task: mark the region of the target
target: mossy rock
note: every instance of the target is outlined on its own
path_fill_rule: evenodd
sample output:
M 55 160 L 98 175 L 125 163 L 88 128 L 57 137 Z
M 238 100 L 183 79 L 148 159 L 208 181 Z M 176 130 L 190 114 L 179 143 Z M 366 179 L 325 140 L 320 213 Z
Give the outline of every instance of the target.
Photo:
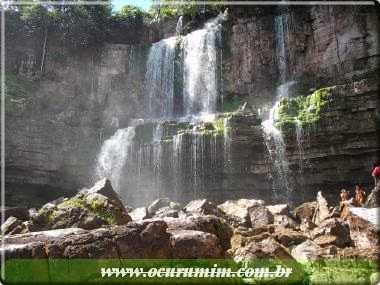
M 326 87 L 328 88 L 323 88 L 316 91 L 310 95 L 306 96 L 301 96 L 293 98 L 284 98 L 280 103 L 276 111 L 276 127 L 283 129 L 288 129 L 292 128 L 297 124 L 301 124 L 301 126 L 309 125 L 318 122 L 321 118 L 323 112 L 328 104 L 332 94 L 332 90 L 336 87 Z

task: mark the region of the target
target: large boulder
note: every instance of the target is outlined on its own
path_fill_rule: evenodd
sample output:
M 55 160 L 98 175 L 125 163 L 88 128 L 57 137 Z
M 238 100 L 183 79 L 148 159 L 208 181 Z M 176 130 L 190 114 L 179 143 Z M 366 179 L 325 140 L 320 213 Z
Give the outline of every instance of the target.
M 377 248 L 379 245 L 379 239 L 380 225 L 379 220 L 380 208 L 358 208 L 346 206 L 342 209 L 341 217 L 348 223 L 350 231 L 350 236 L 356 248 L 365 249 Z
M 252 228 L 260 228 L 269 224 L 273 224 L 274 220 L 274 218 L 271 212 L 264 206 L 254 206 L 248 209 L 248 210 Z
M 225 213 L 214 204 L 206 199 L 201 199 L 199 200 L 194 200 L 190 202 L 185 206 L 183 210 L 187 213 L 206 215 L 214 215 L 218 217 L 224 217 Z
M 208 233 L 213 234 L 217 236 L 223 249 L 226 250 L 230 247 L 230 241 L 232 234 L 232 228 L 227 224 L 225 220 L 215 216 L 211 215 L 205 215 L 207 216 L 199 215 L 194 215 L 190 216 L 182 216 L 179 218 L 169 218 L 171 217 L 162 218 L 162 220 L 166 222 L 168 226 L 168 231 L 172 232 L 179 230 L 191 230 L 200 231 Z
M 329 209 L 328 203 L 325 197 L 324 198 L 321 191 L 319 191 L 317 195 L 317 208 L 316 206 L 313 222 L 317 225 L 319 224 L 331 216 Z
M 249 215 L 249 209 L 255 206 L 264 206 L 264 200 L 244 199 L 240 199 L 238 200 L 229 200 L 217 206 L 226 214 L 226 218 L 230 224 L 236 227 L 241 226 L 245 226 L 250 227 L 251 223 Z
M 22 230 L 22 221 L 15 217 L 11 216 L 1 225 L 1 232 L 3 235 L 16 234 L 21 232 Z
M 303 262 L 312 260 L 316 260 L 320 259 L 324 257 L 330 257 L 335 254 L 336 254 L 337 251 L 335 247 L 322 248 L 311 240 L 306 240 L 306 241 L 296 246 L 291 250 L 291 254 L 293 258 L 299 262 Z
M 339 247 L 343 247 L 347 246 L 351 244 L 350 232 L 349 225 L 341 219 L 337 218 L 330 218 L 325 220 L 319 224 L 316 228 L 311 231 L 310 236 L 313 240 L 317 239 L 318 244 L 323 245 L 333 244 Z M 330 237 L 333 236 L 334 238 Z
M 161 208 L 166 207 L 170 207 L 171 202 L 170 202 L 169 198 L 160 198 L 155 200 L 148 206 L 147 211 L 148 209 L 148 215 L 151 217 L 153 217 L 157 211 Z
M 8 236 L 4 237 L 4 246 L 2 250 L 5 254 L 6 258 L 23 258 L 36 257 L 59 258 L 171 258 L 170 234 L 166 232 L 167 226 L 164 222 L 153 221 L 144 225 L 133 223 L 127 225 L 115 226 L 90 230 L 86 230 L 75 228 L 62 229 L 38 232 Z
M 274 215 L 273 225 L 280 227 L 285 228 L 299 229 L 299 225 L 294 219 L 287 215 Z
M 265 207 L 273 214 L 271 215 L 288 215 L 289 213 L 289 206 L 286 204 L 278 204 L 274 205 L 269 205 Z
M 379 208 L 380 206 L 380 183 L 378 183 L 377 187 L 373 188 L 373 189 L 369 195 L 368 196 L 364 206 L 367 208 Z
M 132 211 L 128 212 L 129 215 L 133 221 L 137 221 L 142 220 L 148 218 L 148 212 L 146 207 L 141 207 L 139 208 L 133 209 Z
M 237 262 L 248 261 L 262 258 L 269 259 L 291 260 L 293 259 L 287 249 L 271 237 L 269 237 L 259 242 L 252 242 L 245 246 L 236 250 L 234 254 L 233 259 Z
M 65 228 L 76 227 L 86 229 L 93 229 L 101 227 L 105 225 L 120 225 L 128 223 L 131 219 L 116 193 L 112 190 L 112 186 L 108 180 L 103 179 L 96 183 L 93 188 L 81 190 L 78 194 L 71 198 L 66 198 L 54 203 L 49 203 L 42 207 L 32 219 L 35 228 L 39 230 L 60 229 Z
M 317 202 L 306 202 L 297 207 L 293 210 L 293 215 L 297 218 L 299 222 L 312 221 L 317 207 Z
M 154 217 L 161 218 L 165 217 L 169 217 L 178 218 L 179 216 L 179 210 L 173 209 L 169 206 L 167 207 L 163 207 L 156 211 Z
M 277 228 L 273 234 L 272 235 L 277 241 L 286 247 L 289 247 L 297 245 L 307 240 L 307 236 L 301 232 L 286 228 Z
M 189 230 L 177 230 L 175 231 L 171 231 L 171 236 L 170 241 L 172 249 L 173 258 L 185 259 L 195 259 L 200 257 L 207 258 L 219 258 L 223 257 L 223 252 L 218 239 L 215 235 L 199 231 Z

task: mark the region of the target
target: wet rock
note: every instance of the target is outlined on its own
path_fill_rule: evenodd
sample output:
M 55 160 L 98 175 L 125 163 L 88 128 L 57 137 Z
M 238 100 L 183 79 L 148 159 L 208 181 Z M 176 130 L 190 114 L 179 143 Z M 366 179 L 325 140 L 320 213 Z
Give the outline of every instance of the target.
M 244 199 L 240 199 L 238 200 L 229 200 L 217 206 L 220 209 L 226 213 L 226 218 L 230 224 L 236 227 L 239 226 L 246 226 L 250 227 L 251 223 L 249 215 L 249 209 L 255 206 L 264 206 L 264 200 Z
M 233 235 L 231 239 L 231 247 L 228 251 L 228 256 L 233 256 L 236 250 L 247 245 L 252 242 L 259 242 L 270 237 L 271 237 L 271 233 L 267 231 L 258 232 L 250 231 L 251 230 L 244 231 L 237 229 L 235 229 Z
M 15 217 L 11 216 L 1 225 L 1 233 L 4 235 L 8 235 L 20 233 L 22 230 L 22 221 Z
M 224 212 L 211 202 L 206 199 L 203 199 L 199 200 L 194 200 L 190 202 L 184 207 L 184 211 L 187 213 L 195 213 L 205 215 L 214 215 L 220 217 L 224 217 Z
M 326 220 L 325 220 L 321 223 L 316 228 L 311 231 L 310 235 L 313 240 L 319 237 L 324 236 L 335 236 L 336 238 L 334 241 L 334 245 L 338 246 L 339 247 L 343 247 L 349 245 L 351 242 L 349 225 L 341 219 L 335 218 L 331 218 Z M 325 240 L 327 240 L 326 237 Z
M 316 206 L 313 222 L 317 225 L 318 225 L 326 219 L 330 217 L 331 217 L 327 200 L 323 196 L 321 191 L 319 191 L 317 195 L 317 208 Z
M 193 259 L 201 257 L 204 258 L 219 258 L 223 257 L 223 252 L 218 239 L 215 235 L 208 233 L 199 231 L 189 230 L 178 230 L 176 231 L 171 231 L 171 236 L 170 241 L 172 249 L 173 254 L 173 258 L 178 258 L 182 259 L 184 258 Z
M 248 210 L 252 228 L 260 228 L 269 224 L 273 224 L 274 218 L 270 211 L 264 206 L 256 206 L 249 208 L 249 210 Z
M 169 207 L 170 206 L 170 202 L 169 198 L 161 198 L 157 199 L 150 204 L 147 209 L 148 211 L 148 215 L 151 217 L 153 217 L 156 212 L 157 211 L 161 208 L 165 207 Z
M 301 232 L 295 231 L 291 229 L 282 228 L 278 228 L 272 235 L 277 241 L 286 247 L 297 245 L 307 240 L 307 236 Z
M 260 258 L 272 258 L 286 260 L 293 259 L 287 250 L 287 249 L 271 237 L 263 240 L 259 242 L 252 242 L 245 246 L 236 250 L 234 254 L 233 259 L 237 262 L 253 260 Z
M 317 260 L 323 257 L 327 257 L 336 254 L 337 250 L 335 247 L 322 248 L 314 242 L 310 240 L 306 240 L 306 241 L 298 245 L 291 250 L 291 254 L 295 260 L 299 262 L 303 262 L 313 260 Z
M 141 208 L 137 208 L 129 212 L 128 213 L 131 218 L 133 221 L 138 220 L 142 220 L 148 218 L 148 212 L 146 207 L 139 207 Z
M 293 211 L 294 216 L 301 222 L 302 221 L 312 221 L 317 207 L 317 202 L 306 202 L 295 208 Z
M 271 215 L 289 215 L 289 206 L 286 204 L 278 204 L 276 205 L 269 205 L 265 207 L 273 214 Z

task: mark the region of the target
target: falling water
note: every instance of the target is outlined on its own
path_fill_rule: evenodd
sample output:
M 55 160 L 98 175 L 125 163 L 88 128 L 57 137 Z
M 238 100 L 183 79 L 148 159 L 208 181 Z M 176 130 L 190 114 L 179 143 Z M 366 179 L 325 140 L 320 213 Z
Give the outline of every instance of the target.
M 264 131 L 264 138 L 268 152 L 269 152 L 269 157 L 275 171 L 274 176 L 273 186 L 274 194 L 276 199 L 289 198 L 290 193 L 292 190 L 288 179 L 289 169 L 288 161 L 286 155 L 286 147 L 283 136 L 282 132 L 275 125 L 277 119 L 277 110 L 282 100 L 289 95 L 289 87 L 295 83 L 293 82 L 289 82 L 280 86 L 277 91 L 276 101 L 274 105 L 270 110 L 268 119 L 262 122 L 262 126 Z
M 148 112 L 150 117 L 171 117 L 173 113 L 174 81 L 174 69 L 175 49 L 177 40 L 176 36 L 171 38 L 165 39 L 153 44 L 150 50 L 147 62 L 147 69 L 145 77 L 146 94 L 148 99 Z
M 302 125 L 302 124 L 297 118 L 296 123 L 296 134 L 297 146 L 299 158 L 298 157 L 299 165 L 299 173 L 301 174 L 303 173 L 303 169 L 305 157 L 304 152 L 303 145 L 304 135 L 304 131 Z
M 176 33 L 177 35 L 181 35 L 182 34 L 183 26 L 183 16 L 180 16 L 177 23 L 176 28 Z
M 103 143 L 101 150 L 98 156 L 97 161 L 96 174 L 98 178 L 106 177 L 110 179 L 112 184 L 118 192 L 120 189 L 120 178 L 124 167 L 128 157 L 129 149 L 132 143 L 133 139 L 135 135 L 135 128 L 136 127 L 132 126 L 127 128 L 117 130 L 115 134 L 110 138 Z
M 184 37 L 183 45 L 184 55 L 184 69 L 183 73 L 184 85 L 183 93 L 184 101 L 184 107 L 186 115 L 192 115 L 202 113 L 216 113 L 219 92 L 218 85 L 217 74 L 218 68 L 217 64 L 218 56 L 218 43 L 221 38 L 221 34 L 222 22 L 225 18 L 224 14 L 220 14 L 217 18 L 205 24 L 204 28 L 193 32 Z

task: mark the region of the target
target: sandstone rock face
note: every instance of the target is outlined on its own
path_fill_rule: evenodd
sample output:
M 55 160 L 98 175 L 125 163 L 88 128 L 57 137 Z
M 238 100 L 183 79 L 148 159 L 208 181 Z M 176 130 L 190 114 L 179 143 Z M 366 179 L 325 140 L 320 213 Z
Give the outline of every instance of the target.
M 259 228 L 265 226 L 269 224 L 273 224 L 274 220 L 274 218 L 271 212 L 264 206 L 255 206 L 249 209 L 249 215 L 252 227 L 255 228 Z
M 188 259 L 201 257 L 208 258 L 222 258 L 222 249 L 216 236 L 212 234 L 199 231 L 189 230 L 178 230 L 176 231 L 172 231 L 170 232 L 172 235 L 170 240 L 173 253 L 173 258 L 190 258 Z
M 227 201 L 222 204 L 218 205 L 218 206 L 222 211 L 226 213 L 228 221 L 233 225 L 236 226 L 242 225 L 243 226 L 250 226 L 251 224 L 249 214 L 249 210 L 251 207 L 264 205 L 264 201 L 260 200 L 257 200 L 242 199 L 238 200 L 231 200 Z

